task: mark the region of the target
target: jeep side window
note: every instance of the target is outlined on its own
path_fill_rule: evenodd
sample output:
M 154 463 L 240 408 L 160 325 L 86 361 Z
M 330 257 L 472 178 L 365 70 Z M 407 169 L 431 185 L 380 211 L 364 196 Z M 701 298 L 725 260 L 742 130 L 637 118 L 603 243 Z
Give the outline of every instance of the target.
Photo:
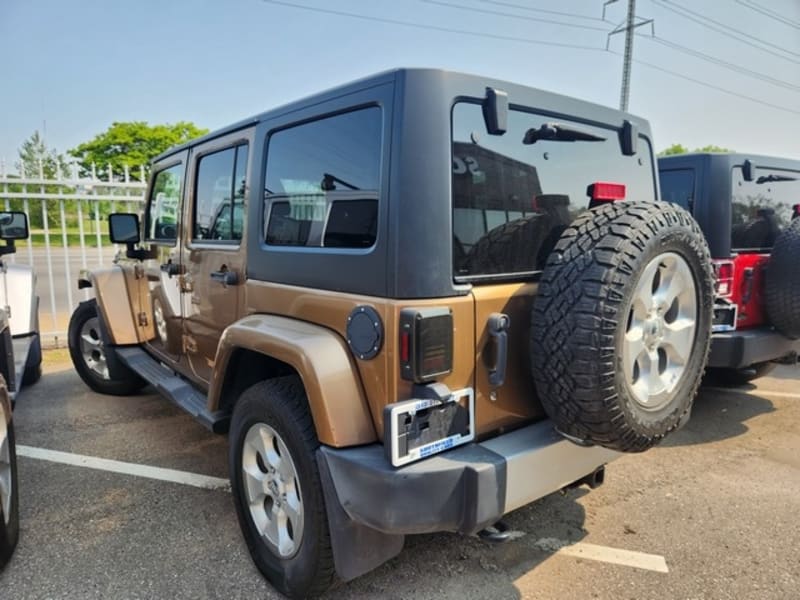
M 184 171 L 184 165 L 180 163 L 167 168 L 155 174 L 147 209 L 145 233 L 147 241 L 164 242 L 174 242 L 177 238 L 177 231 L 178 215 Z
M 676 169 L 660 171 L 659 175 L 660 181 L 662 201 L 663 200 L 677 204 L 691 212 L 693 208 L 694 182 L 694 169 Z
M 370 248 L 376 241 L 380 181 L 382 138 L 382 115 L 379 107 L 369 107 L 302 124 L 273 133 L 269 138 L 267 152 L 265 201 L 267 205 L 266 242 L 270 245 L 342 248 Z
M 243 206 L 245 190 L 245 178 L 248 149 L 246 144 L 202 156 L 198 162 L 194 202 L 193 241 L 236 241 L 241 240 L 243 228 Z
M 454 106 L 452 114 L 452 183 L 454 275 L 456 279 L 474 281 L 497 275 L 522 277 L 541 270 L 560 235 L 576 216 L 589 205 L 587 186 L 598 181 L 625 184 L 627 199 L 648 201 L 656 198 L 652 151 L 647 140 L 641 138 L 636 156 L 625 156 L 621 151 L 618 129 L 574 122 L 566 118 L 513 109 L 508 112 L 507 132 L 503 136 L 486 135 L 481 104 L 461 102 Z M 530 136 L 531 131 L 543 131 L 557 126 L 567 132 L 580 132 L 581 136 L 555 137 Z
M 794 214 L 794 206 L 800 202 L 800 171 L 782 170 L 757 167 L 753 181 L 745 181 L 741 167 L 735 167 L 732 172 L 731 240 L 733 251 L 770 250 L 778 235 L 791 221 Z

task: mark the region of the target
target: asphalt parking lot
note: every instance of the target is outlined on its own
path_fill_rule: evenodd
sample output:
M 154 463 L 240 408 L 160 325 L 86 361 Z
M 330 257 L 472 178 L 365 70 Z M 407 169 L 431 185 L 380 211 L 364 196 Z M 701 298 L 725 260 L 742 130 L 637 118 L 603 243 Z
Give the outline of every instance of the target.
M 377 570 L 328 594 L 330 598 L 592 598 L 637 599 L 797 598 L 800 573 L 800 369 L 782 367 L 756 385 L 732 391 L 703 389 L 689 425 L 650 453 L 622 457 L 607 468 L 605 485 L 592 492 L 582 488 L 551 496 L 511 514 L 506 520 L 519 537 L 499 546 L 446 533 L 408 538 L 403 553 Z M 21 540 L 14 557 L 0 577 L 0 598 L 278 598 L 253 567 L 239 532 L 226 478 L 226 438 L 211 434 L 161 397 L 147 393 L 127 399 L 92 394 L 75 375 L 64 351 L 47 352 L 43 379 L 20 396 L 15 413 L 19 456 Z

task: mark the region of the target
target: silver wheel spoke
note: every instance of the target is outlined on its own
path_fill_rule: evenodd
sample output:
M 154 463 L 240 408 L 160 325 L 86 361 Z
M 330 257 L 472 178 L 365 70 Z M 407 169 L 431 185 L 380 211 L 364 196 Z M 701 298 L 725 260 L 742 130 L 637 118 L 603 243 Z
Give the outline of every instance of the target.
M 695 329 L 695 324 L 693 320 L 685 319 L 680 319 L 670 324 L 666 324 L 664 330 L 663 345 L 669 349 L 668 356 L 671 362 L 676 362 L 682 365 L 688 364 L 694 339 Z
M 624 352 L 624 367 L 626 376 L 631 377 L 634 372 L 634 368 L 640 357 L 645 352 L 644 333 L 642 326 L 638 326 L 631 329 L 626 335 L 626 342 L 628 346 L 628 352 Z

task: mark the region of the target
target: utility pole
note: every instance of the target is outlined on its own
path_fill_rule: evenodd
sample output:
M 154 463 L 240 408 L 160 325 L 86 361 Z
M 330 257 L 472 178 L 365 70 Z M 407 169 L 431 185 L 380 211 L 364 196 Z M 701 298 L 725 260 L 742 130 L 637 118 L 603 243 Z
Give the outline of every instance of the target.
M 608 49 L 611 36 L 625 31 L 625 45 L 623 57 L 623 67 L 621 88 L 620 95 L 620 110 L 627 111 L 628 109 L 630 87 L 631 67 L 633 56 L 633 48 L 635 29 L 644 25 L 650 24 L 653 29 L 653 19 L 637 19 L 635 5 L 637 0 L 628 0 L 628 8 L 626 18 L 624 24 L 620 24 L 608 34 L 606 49 Z M 605 18 L 605 10 L 608 5 L 616 2 L 619 0 L 607 0 L 603 6 L 603 18 Z

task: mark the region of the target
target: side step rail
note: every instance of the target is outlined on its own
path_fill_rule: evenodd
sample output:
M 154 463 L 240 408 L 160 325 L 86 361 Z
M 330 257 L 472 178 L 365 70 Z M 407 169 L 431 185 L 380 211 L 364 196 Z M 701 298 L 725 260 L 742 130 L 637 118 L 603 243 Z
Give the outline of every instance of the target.
M 230 419 L 230 414 L 223 411 L 210 412 L 207 408 L 207 397 L 181 376 L 152 357 L 139 347 L 130 346 L 128 347 L 116 347 L 114 350 L 121 361 L 154 387 L 160 393 L 191 415 L 208 429 L 215 433 L 223 433 L 227 431 Z

